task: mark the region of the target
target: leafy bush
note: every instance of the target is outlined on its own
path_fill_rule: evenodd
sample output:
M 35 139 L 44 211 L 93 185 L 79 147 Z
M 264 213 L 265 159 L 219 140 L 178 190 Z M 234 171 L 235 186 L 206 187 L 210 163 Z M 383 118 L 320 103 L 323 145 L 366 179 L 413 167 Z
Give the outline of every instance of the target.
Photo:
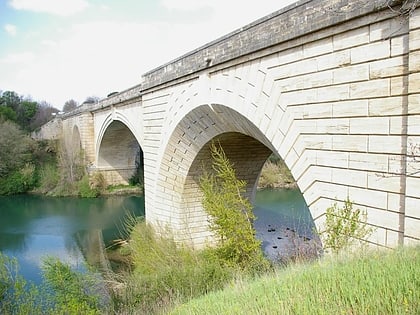
M 78 182 L 78 186 L 79 194 L 82 198 L 94 198 L 98 196 L 99 194 L 99 190 L 96 188 L 92 188 L 90 184 L 88 175 L 86 175 Z
M 43 261 L 42 269 L 43 271 L 43 282 L 38 286 L 27 282 L 19 273 L 19 267 L 16 259 L 12 259 L 4 255 L 0 251 L 0 314 L 64 314 L 68 315 L 73 314 L 100 314 L 107 313 L 110 309 L 112 305 L 107 301 L 102 281 L 95 273 L 91 272 L 82 273 L 72 270 L 69 265 L 65 264 L 54 258 L 48 258 Z
M 101 290 L 99 278 L 92 273 L 83 273 L 72 270 L 70 266 L 61 262 L 56 258 L 49 257 L 45 259 L 42 266 L 46 287 L 48 294 L 49 308 L 51 314 L 102 314 L 101 309 L 101 301 L 100 296 Z
M 38 289 L 32 285 L 28 285 L 26 281 L 19 273 L 19 267 L 16 258 L 9 258 L 0 252 L 0 314 L 42 314 L 42 304 Z
M 119 300 L 119 311 L 129 313 L 134 310 L 141 314 L 152 314 L 170 307 L 175 303 L 182 302 L 214 290 L 222 288 L 227 281 L 233 277 L 233 270 L 226 268 L 217 260 L 212 258 L 205 252 L 196 251 L 176 243 L 172 237 L 158 235 L 152 227 L 143 221 L 138 222 L 131 220 L 135 225 L 132 229 L 129 246 L 134 268 L 132 275 L 128 277 L 124 292 L 118 294 Z
M 41 165 L 37 171 L 38 175 L 38 187 L 36 191 L 41 193 L 45 193 L 49 194 L 51 192 L 56 188 L 59 183 L 60 177 L 57 167 L 55 163 L 46 163 L 42 165 Z
M 93 172 L 90 177 L 90 187 L 93 189 L 98 191 L 99 192 L 104 192 L 107 186 L 105 178 L 103 174 L 104 173 L 97 172 Z
M 22 169 L 17 170 L 13 172 L 7 176 L 0 178 L 0 195 L 7 195 L 23 193 L 28 191 L 35 187 L 36 182 L 35 169 L 34 165 L 30 164 L 26 164 Z
M 330 249 L 333 253 L 337 253 L 342 250 L 348 248 L 356 242 L 365 238 L 371 234 L 373 230 L 367 226 L 367 213 L 362 211 L 359 209 L 353 209 L 353 204 L 348 197 L 341 208 L 335 203 L 326 210 L 326 217 L 325 228 L 320 234 L 321 238 L 323 241 L 324 249 Z
M 212 165 L 213 173 L 205 172 L 200 179 L 200 187 L 203 193 L 203 207 L 210 217 L 210 228 L 217 236 L 219 243 L 216 251 L 219 257 L 228 265 L 235 266 L 239 266 L 245 269 L 252 269 L 258 267 L 266 268 L 268 263 L 263 256 L 261 248 L 261 242 L 255 238 L 256 232 L 253 226 L 253 221 L 255 217 L 252 211 L 252 206 L 248 199 L 243 196 L 247 182 L 237 179 L 233 166 L 228 159 L 220 145 L 218 147 L 212 142 L 211 147 Z

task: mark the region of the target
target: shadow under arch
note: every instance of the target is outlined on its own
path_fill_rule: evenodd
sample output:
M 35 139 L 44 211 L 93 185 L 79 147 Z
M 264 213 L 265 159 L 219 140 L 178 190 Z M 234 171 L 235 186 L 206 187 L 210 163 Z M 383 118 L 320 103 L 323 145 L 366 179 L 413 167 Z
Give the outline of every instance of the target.
M 229 159 L 234 165 L 238 178 L 247 181 L 246 195 L 253 202 L 263 165 L 272 153 L 279 155 L 271 143 L 259 128 L 242 114 L 226 106 L 213 104 L 199 106 L 186 114 L 176 127 L 169 140 L 168 145 L 164 153 L 156 187 L 159 196 L 162 196 L 161 203 L 158 208 L 164 210 L 160 213 L 167 218 L 171 227 L 179 233 L 176 237 L 195 246 L 199 247 L 212 242 L 212 236 L 208 228 L 208 218 L 202 207 L 201 200 L 202 195 L 199 186 L 199 179 L 204 170 L 211 167 L 211 162 L 210 146 L 213 141 L 219 142 Z M 170 210 L 179 208 L 179 213 Z
M 138 169 L 144 170 L 143 151 L 136 137 L 126 124 L 118 120 L 112 120 L 107 125 L 103 132 L 102 136 L 98 140 L 96 170 L 100 171 L 104 176 L 107 183 L 113 185 L 124 184 L 128 184 L 131 177 L 135 174 Z

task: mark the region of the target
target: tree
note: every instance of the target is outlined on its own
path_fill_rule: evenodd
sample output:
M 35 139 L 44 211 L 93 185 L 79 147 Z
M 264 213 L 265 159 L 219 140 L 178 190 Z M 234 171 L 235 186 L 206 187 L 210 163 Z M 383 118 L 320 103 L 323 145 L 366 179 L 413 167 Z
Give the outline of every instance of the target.
M 89 103 L 87 104 L 97 103 L 99 102 L 100 98 L 96 96 L 91 96 L 87 97 L 85 101 L 82 103 Z
M 219 143 L 217 147 L 213 142 L 211 146 L 212 166 L 213 173 L 205 172 L 200 179 L 200 187 L 203 193 L 203 208 L 210 217 L 210 228 L 216 235 L 219 241 L 219 245 L 217 249 L 218 256 L 228 264 L 237 265 L 245 269 L 264 263 L 261 248 L 261 242 L 254 237 L 256 233 L 252 223 L 255 217 L 252 211 L 252 206 L 248 199 L 243 196 L 245 192 L 246 182 L 242 180 L 237 179 L 233 165 L 228 159 Z
M 51 105 L 44 101 L 38 104 L 38 109 L 36 113 L 32 119 L 30 124 L 30 128 L 31 130 L 35 130 L 49 121 L 54 117 L 52 113 L 58 113 L 59 111 L 58 109 L 51 106 Z
M 5 106 L 0 105 L 0 119 L 9 120 L 15 122 L 17 118 L 16 115 L 16 113 L 12 108 Z
M 21 127 L 22 127 L 27 130 L 29 130 L 29 126 L 31 121 L 35 115 L 38 110 L 38 103 L 34 101 L 28 100 L 23 100 L 19 105 L 17 111 L 17 121 Z
M 21 98 L 16 92 L 12 91 L 4 91 L 2 95 L 2 99 L 3 105 L 4 105 L 11 108 L 16 112 L 17 112 L 20 105 L 21 99 Z
M 0 194 L 12 194 L 25 192 L 34 187 L 36 182 L 35 171 L 35 167 L 32 162 L 33 154 L 33 141 L 27 136 L 23 132 L 16 124 L 10 121 L 0 121 Z
M 67 101 L 66 101 L 63 107 L 63 111 L 65 112 L 69 112 L 77 108 L 78 104 L 75 100 L 71 99 Z

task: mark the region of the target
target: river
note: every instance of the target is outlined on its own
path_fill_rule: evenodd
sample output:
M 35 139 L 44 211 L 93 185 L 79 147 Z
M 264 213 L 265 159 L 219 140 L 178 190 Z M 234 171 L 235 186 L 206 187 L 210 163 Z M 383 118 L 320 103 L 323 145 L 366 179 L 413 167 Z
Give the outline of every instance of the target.
M 115 196 L 90 199 L 72 198 L 55 198 L 32 195 L 19 195 L 13 196 L 0 197 L 0 251 L 11 257 L 16 257 L 19 263 L 21 273 L 26 279 L 36 283 L 41 283 L 40 265 L 44 256 L 56 256 L 76 269 L 83 269 L 86 261 L 92 264 L 104 263 L 104 256 L 103 247 L 109 245 L 113 240 L 121 237 L 125 219 L 129 214 L 139 216 L 144 215 L 144 198 L 136 196 Z M 263 248 L 270 257 L 275 259 L 277 255 L 290 247 L 290 240 L 295 240 L 294 235 L 306 241 L 312 238 L 312 232 L 313 222 L 302 196 L 298 190 L 266 190 L 257 192 L 254 212 L 258 218 L 255 222 L 258 237 L 263 241 Z

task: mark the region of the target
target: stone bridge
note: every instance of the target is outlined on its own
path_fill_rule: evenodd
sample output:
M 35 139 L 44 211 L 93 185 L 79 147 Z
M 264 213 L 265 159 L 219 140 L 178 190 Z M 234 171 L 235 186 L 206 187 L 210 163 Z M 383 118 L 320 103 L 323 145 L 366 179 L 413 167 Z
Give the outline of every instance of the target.
M 178 238 L 199 246 L 210 239 L 206 217 L 201 205 L 198 177 L 210 163 L 209 143 L 219 141 L 236 168 L 237 176 L 248 181 L 247 195 L 252 199 L 262 167 L 268 156 L 273 153 L 283 158 L 294 176 L 318 227 L 323 223 L 326 208 L 349 197 L 359 209 L 367 210 L 369 224 L 376 228 L 369 241 L 382 246 L 392 247 L 400 244 L 419 243 L 420 236 L 420 8 L 405 16 L 398 13 L 402 1 L 394 1 L 393 10 L 382 0 L 302 0 L 205 45 L 143 75 L 138 85 L 93 104 L 85 104 L 50 123 L 59 126 L 66 143 L 83 148 L 91 169 L 103 172 L 108 183 L 124 183 L 134 172 L 136 155 L 141 151 L 144 167 L 146 220 L 154 224 L 171 228 Z M 45 126 L 50 138 L 54 134 Z

